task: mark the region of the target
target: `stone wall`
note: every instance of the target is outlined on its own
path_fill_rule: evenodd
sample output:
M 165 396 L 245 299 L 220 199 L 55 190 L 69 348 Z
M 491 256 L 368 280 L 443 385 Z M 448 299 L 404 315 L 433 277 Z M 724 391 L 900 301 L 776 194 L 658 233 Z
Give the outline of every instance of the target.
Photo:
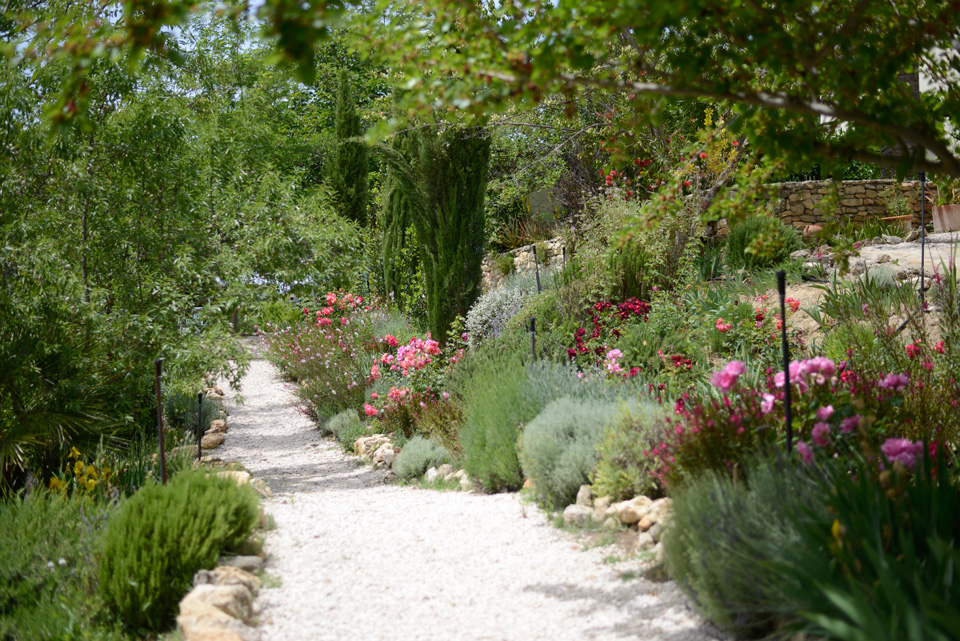
M 565 244 L 562 236 L 541 242 L 546 246 L 546 255 L 537 255 L 542 275 L 545 267 L 558 265 L 562 262 Z M 519 273 L 531 272 L 535 270 L 534 254 L 534 245 L 531 244 L 506 252 L 514 257 L 514 272 Z M 483 276 L 483 291 L 489 291 L 498 287 L 504 278 L 500 273 L 492 256 L 488 255 L 483 258 L 482 266 Z M 567 259 L 571 258 L 567 254 Z
M 894 186 L 908 198 L 910 208 L 914 215 L 912 227 L 918 227 L 920 223 L 920 183 L 916 181 L 899 183 L 895 180 L 829 181 L 788 182 L 779 184 L 779 203 L 774 210 L 784 223 L 791 224 L 801 229 L 812 224 L 821 225 L 832 220 L 847 220 L 854 223 L 863 223 L 891 216 L 886 204 L 883 192 Z M 819 206 L 825 195 L 835 190 L 838 196 L 838 208 L 834 217 L 827 217 Z M 927 182 L 925 189 L 927 195 L 936 196 L 936 187 Z M 927 222 L 931 220 L 929 200 L 925 205 Z

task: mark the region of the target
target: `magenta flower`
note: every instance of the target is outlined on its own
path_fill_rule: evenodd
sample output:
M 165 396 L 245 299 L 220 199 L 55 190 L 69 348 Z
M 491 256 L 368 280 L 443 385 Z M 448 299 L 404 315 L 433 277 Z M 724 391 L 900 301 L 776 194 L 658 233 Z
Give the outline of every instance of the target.
M 820 421 L 828 421 L 834 412 L 832 405 L 824 406 L 817 409 L 816 414 L 816 418 Z
M 818 446 L 825 447 L 829 445 L 830 427 L 828 423 L 824 422 L 817 422 L 814 426 L 811 432 L 811 438 Z
M 772 413 L 775 401 L 775 398 L 772 394 L 766 393 L 763 395 L 763 399 L 761 403 L 761 409 L 762 413 L 767 414 Z
M 840 426 L 841 432 L 846 433 L 851 433 L 856 430 L 859 425 L 861 420 L 861 415 L 857 414 L 842 420 Z
M 880 447 L 883 453 L 891 463 L 899 463 L 909 469 L 913 469 L 917 458 L 922 455 L 923 445 L 921 441 L 913 442 L 908 439 L 898 438 L 890 438 Z
M 725 393 L 729 392 L 733 388 L 738 378 L 745 372 L 745 365 L 743 361 L 732 361 L 727 364 L 723 370 L 715 373 L 711 380 L 711 383 Z
M 797 441 L 797 451 L 799 452 L 804 463 L 809 464 L 813 462 L 813 453 L 811 448 L 803 441 Z
M 904 373 L 900 374 L 893 374 L 891 373 L 878 382 L 878 386 L 884 389 L 887 389 L 895 391 L 900 391 L 909 384 L 909 379 L 908 375 Z

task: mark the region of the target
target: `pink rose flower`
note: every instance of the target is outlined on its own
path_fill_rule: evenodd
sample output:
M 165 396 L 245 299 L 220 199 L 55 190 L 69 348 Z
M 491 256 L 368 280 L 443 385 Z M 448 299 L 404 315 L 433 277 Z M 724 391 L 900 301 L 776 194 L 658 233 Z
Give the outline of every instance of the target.
M 825 447 L 829 445 L 830 427 L 828 423 L 822 422 L 816 423 L 811 432 L 811 438 L 818 446 Z

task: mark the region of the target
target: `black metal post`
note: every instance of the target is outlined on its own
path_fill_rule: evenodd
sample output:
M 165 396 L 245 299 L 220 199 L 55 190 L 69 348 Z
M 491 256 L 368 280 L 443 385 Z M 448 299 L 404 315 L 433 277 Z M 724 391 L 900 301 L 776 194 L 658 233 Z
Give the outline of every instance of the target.
M 198 426 L 197 433 L 198 459 L 198 465 L 202 458 L 202 438 L 203 434 L 202 425 L 202 414 L 203 396 L 203 392 L 198 392 Z
M 535 265 L 536 281 L 537 283 L 538 295 L 541 291 L 541 284 L 539 271 L 538 258 L 536 247 L 535 243 L 533 246 L 533 250 Z
M 167 478 L 165 460 L 165 446 L 163 428 L 163 414 L 161 398 L 161 388 L 162 358 L 155 359 L 155 373 L 156 387 L 157 409 L 158 413 L 157 420 L 159 443 L 160 452 L 159 457 L 161 472 L 161 482 L 165 485 Z
M 782 269 L 776 272 L 778 291 L 780 300 L 781 320 L 781 333 L 784 379 L 784 395 L 786 438 L 786 450 L 789 455 L 792 451 L 792 419 L 790 374 L 789 369 L 790 359 L 789 348 L 787 340 L 787 325 L 785 309 L 785 296 L 786 290 L 785 273 Z
M 535 318 L 531 317 L 530 320 L 531 347 L 531 353 L 532 357 L 531 364 L 536 360 L 536 349 L 535 326 Z
M 566 263 L 566 250 L 564 245 L 562 248 L 562 269 L 565 269 Z
M 925 302 L 925 212 L 925 172 L 921 171 L 919 175 L 921 190 L 920 202 L 921 206 L 921 228 L 920 232 L 921 238 L 921 264 L 920 289 L 921 307 Z

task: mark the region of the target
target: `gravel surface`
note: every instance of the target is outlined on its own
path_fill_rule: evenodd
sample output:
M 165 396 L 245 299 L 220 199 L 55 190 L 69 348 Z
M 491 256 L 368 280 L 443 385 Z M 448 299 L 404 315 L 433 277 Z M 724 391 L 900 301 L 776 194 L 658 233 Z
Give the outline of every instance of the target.
M 638 561 L 608 565 L 602 561 L 612 550 L 583 549 L 571 534 L 552 528 L 541 511 L 510 494 L 490 495 L 437 491 L 383 484 L 383 473 L 342 454 L 331 440 L 322 438 L 310 420 L 297 411 L 291 387 L 279 380 L 276 369 L 266 361 L 254 360 L 243 382 L 242 403 L 227 389 L 229 433 L 217 455 L 226 460 L 239 460 L 275 494 L 264 506 L 278 526 L 266 537 L 266 573 L 281 585 L 263 589 L 257 598 L 264 641 L 376 640 L 564 640 L 636 638 L 653 641 L 681 641 L 717 638 L 693 612 L 675 584 L 626 577 L 626 571 L 639 568 Z

